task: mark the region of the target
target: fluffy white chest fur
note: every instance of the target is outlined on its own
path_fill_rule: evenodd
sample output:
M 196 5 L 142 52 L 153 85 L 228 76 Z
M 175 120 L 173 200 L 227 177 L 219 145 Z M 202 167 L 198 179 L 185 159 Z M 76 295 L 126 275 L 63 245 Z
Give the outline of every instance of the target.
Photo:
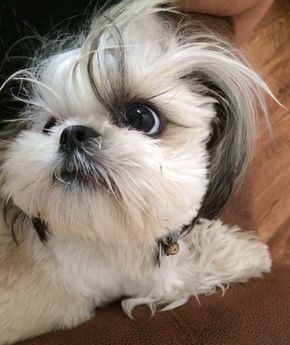
M 93 16 L 90 27 L 69 41 L 65 49 L 57 41 L 55 51 L 35 59 L 34 65 L 11 76 L 1 88 L 9 87 L 10 80 L 19 80 L 23 96 L 17 96 L 26 105 L 17 122 L 1 147 L 1 197 L 4 211 L 0 224 L 0 345 L 5 345 L 56 329 L 76 326 L 93 316 L 95 309 L 123 297 L 122 307 L 129 316 L 136 305 L 147 304 L 153 312 L 159 304 L 166 310 L 184 304 L 190 296 L 209 292 L 233 282 L 242 282 L 268 271 L 271 265 L 267 247 L 252 233 L 242 232 L 237 228 L 230 228 L 214 218 L 230 197 L 245 171 L 253 147 L 257 107 L 267 116 L 262 92 L 271 92 L 230 44 L 173 10 L 165 0 L 124 1 L 104 13 Z M 180 249 L 176 255 L 166 256 L 164 250 L 166 241 L 177 241 Z

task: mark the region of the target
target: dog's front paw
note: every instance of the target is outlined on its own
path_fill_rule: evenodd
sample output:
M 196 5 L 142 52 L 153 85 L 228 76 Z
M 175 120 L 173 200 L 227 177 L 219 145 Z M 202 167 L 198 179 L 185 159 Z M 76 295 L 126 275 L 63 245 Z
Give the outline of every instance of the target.
M 251 232 L 243 232 L 237 227 L 230 227 L 224 224 L 220 220 L 214 221 L 202 220 L 201 224 L 196 227 L 187 241 L 195 261 L 196 261 L 200 275 L 207 281 L 217 282 L 219 284 L 223 284 L 233 282 L 243 282 L 253 277 L 261 277 L 263 273 L 270 271 L 271 265 L 271 261 L 267 245 L 261 242 L 255 233 Z

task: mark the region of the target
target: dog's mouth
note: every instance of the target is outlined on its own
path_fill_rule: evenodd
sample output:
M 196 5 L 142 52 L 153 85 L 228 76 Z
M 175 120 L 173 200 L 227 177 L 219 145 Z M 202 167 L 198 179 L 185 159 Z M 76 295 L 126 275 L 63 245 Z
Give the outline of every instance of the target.
M 78 185 L 85 185 L 92 186 L 96 185 L 99 181 L 100 179 L 99 178 L 95 176 L 90 176 L 92 175 L 80 168 L 72 170 L 71 169 L 69 170 L 65 168 L 64 168 L 58 172 L 54 172 L 53 177 L 54 184 L 55 183 L 60 184 L 73 185 L 71 184 Z
M 82 155 L 68 155 L 65 157 L 63 157 L 62 161 L 53 172 L 53 183 L 58 184 L 69 186 L 74 185 L 96 187 L 101 184 L 103 184 L 103 173 L 101 173 L 101 170 L 97 163 L 92 161 L 89 157 Z
M 74 188 L 78 187 L 81 188 L 87 187 L 91 190 L 96 190 L 101 188 L 106 190 L 115 194 L 118 189 L 116 185 L 110 176 L 108 171 L 98 159 L 94 159 L 88 155 L 78 153 L 74 155 L 62 155 L 61 163 L 57 166 L 53 172 L 52 180 L 54 185 L 59 185 L 68 188 L 72 187 Z

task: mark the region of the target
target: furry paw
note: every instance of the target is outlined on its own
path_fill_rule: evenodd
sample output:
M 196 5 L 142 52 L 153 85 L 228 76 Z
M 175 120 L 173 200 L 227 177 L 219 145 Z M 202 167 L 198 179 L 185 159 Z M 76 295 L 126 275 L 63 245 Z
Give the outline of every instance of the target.
M 262 243 L 254 232 L 243 232 L 237 227 L 230 227 L 224 224 L 220 220 L 212 221 L 203 219 L 200 225 L 197 226 L 186 240 L 190 249 L 192 260 L 196 263 L 201 283 L 213 285 L 222 285 L 234 282 L 244 282 L 253 277 L 261 277 L 263 272 L 269 272 L 271 267 L 271 261 L 267 245 Z

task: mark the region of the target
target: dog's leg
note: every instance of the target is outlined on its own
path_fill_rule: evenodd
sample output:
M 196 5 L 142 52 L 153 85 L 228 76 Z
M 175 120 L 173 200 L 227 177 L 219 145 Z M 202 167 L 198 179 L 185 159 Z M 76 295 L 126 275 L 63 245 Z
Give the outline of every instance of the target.
M 137 297 L 123 301 L 123 309 L 130 315 L 134 306 L 141 304 L 147 304 L 153 311 L 158 304 L 165 304 L 169 305 L 164 309 L 170 309 L 185 303 L 189 296 L 212 292 L 218 287 L 222 289 L 230 283 L 235 282 L 244 282 L 253 277 L 261 277 L 263 272 L 269 272 L 271 265 L 271 261 L 267 246 L 261 242 L 253 232 L 243 232 L 237 227 L 229 227 L 218 220 L 214 221 L 202 220 L 200 225 L 195 226 L 191 233 L 184 239 L 180 241 L 180 250 L 177 255 L 168 257 L 163 256 L 161 260 L 161 266 L 155 269 L 151 280 L 147 280 L 143 287 L 143 292 L 135 295 Z
M 214 221 L 202 220 L 200 225 L 197 225 L 185 241 L 189 249 L 190 254 L 186 261 L 192 260 L 195 273 L 200 281 L 201 285 L 201 290 L 203 289 L 202 285 L 209 290 L 217 285 L 222 285 L 234 282 L 244 282 L 253 277 L 260 277 L 264 272 L 268 272 L 271 267 L 271 261 L 267 246 L 261 242 L 255 233 L 242 231 L 237 227 L 229 227 L 218 220 Z

